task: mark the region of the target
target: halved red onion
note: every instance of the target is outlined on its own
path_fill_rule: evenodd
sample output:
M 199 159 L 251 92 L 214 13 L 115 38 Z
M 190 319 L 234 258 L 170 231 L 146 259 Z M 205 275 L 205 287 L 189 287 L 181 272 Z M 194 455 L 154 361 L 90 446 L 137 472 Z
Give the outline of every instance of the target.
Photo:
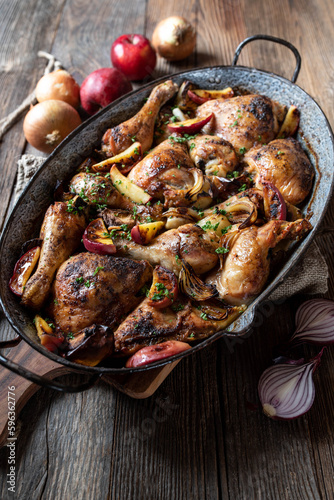
M 319 345 L 329 345 L 334 343 L 334 301 L 327 299 L 312 299 L 305 302 L 298 308 L 295 319 L 296 323 L 296 329 L 289 342 L 294 346 L 302 344 L 307 342 L 308 343 Z
M 312 375 L 319 364 L 324 350 L 324 347 L 320 353 L 307 363 L 300 364 L 300 360 L 294 361 L 291 360 L 276 364 L 265 370 L 259 380 L 258 389 L 259 397 L 265 414 L 272 419 L 284 420 L 288 420 L 296 418 L 306 413 L 311 407 L 313 403 L 315 395 L 315 389 Z

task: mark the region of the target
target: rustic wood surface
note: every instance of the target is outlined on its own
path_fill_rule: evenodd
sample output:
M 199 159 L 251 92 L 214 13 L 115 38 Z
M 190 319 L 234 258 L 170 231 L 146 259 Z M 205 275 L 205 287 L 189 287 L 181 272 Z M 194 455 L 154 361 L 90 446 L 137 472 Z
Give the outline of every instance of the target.
M 327 349 L 321 366 L 315 377 L 316 399 L 310 413 L 292 422 L 272 422 L 258 410 L 252 410 L 250 403 L 257 403 L 257 382 L 262 371 L 270 364 L 273 348 L 293 331 L 294 311 L 304 298 L 299 295 L 274 308 L 274 312 L 263 314 L 263 321 L 244 342 L 233 346 L 223 340 L 181 362 L 150 399 L 134 400 L 103 382 L 82 394 L 61 394 L 42 388 L 32 397 L 20 414 L 16 447 L 16 494 L 7 491 L 8 448 L 0 449 L 0 499 L 132 499 L 136 500 L 199 499 L 334 499 L 334 367 L 333 349 Z M 196 26 L 198 38 L 196 52 L 186 60 L 173 65 L 160 59 L 154 74 L 158 76 L 189 68 L 217 64 L 229 65 L 236 47 L 244 37 L 259 33 L 271 34 L 289 40 L 299 49 L 303 60 L 298 82 L 322 107 L 333 127 L 334 123 L 333 97 L 334 79 L 334 9 L 332 0 L 252 0 L 191 0 L 187 2 L 142 0 L 119 2 L 115 0 L 0 0 L 0 55 L 1 119 L 14 109 L 33 89 L 44 70 L 45 62 L 37 57 L 37 50 L 51 51 L 80 82 L 94 69 L 110 65 L 109 53 L 112 40 L 126 32 L 138 32 L 150 37 L 157 21 L 172 14 L 184 15 Z M 35 151 L 24 142 L 21 119 L 6 135 L 0 145 L 0 221 L 2 225 L 8 213 L 16 177 L 16 162 L 22 153 Z M 257 41 L 243 51 L 238 63 L 269 70 L 289 78 L 293 73 L 294 59 L 287 49 Z M 332 202 L 317 240 L 330 269 L 328 298 L 334 298 L 334 264 L 332 260 L 334 207 Z M 1 319 L 1 338 L 9 338 L 14 335 L 6 321 Z M 79 382 L 78 375 L 66 375 L 65 381 Z M 305 350 L 306 357 L 316 353 L 316 349 Z

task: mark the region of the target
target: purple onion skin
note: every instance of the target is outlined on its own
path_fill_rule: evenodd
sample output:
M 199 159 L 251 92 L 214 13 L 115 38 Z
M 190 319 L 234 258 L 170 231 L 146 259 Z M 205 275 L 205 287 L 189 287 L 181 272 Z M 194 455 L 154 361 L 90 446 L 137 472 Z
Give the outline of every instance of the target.
M 279 362 L 264 371 L 259 381 L 258 388 L 259 397 L 265 414 L 269 417 L 275 420 L 291 420 L 299 417 L 305 414 L 310 409 L 313 404 L 315 396 L 315 390 L 312 376 L 316 368 L 319 366 L 323 352 L 325 348 L 323 348 L 320 353 L 307 363 L 300 363 L 304 360 L 288 360 L 288 362 Z
M 296 315 L 296 330 L 290 340 L 290 346 L 294 347 L 306 343 L 323 346 L 334 344 L 334 301 L 327 299 L 312 299 L 305 302 L 298 308 Z

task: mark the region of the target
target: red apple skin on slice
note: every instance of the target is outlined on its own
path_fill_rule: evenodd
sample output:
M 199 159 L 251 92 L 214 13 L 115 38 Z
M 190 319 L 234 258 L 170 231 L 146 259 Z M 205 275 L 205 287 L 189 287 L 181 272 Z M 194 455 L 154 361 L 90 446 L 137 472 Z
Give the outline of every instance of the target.
M 9 282 L 9 288 L 14 294 L 18 296 L 22 296 L 24 289 L 25 285 L 32 273 L 38 261 L 40 254 L 40 247 L 38 246 L 29 250 L 19 259 L 14 268 L 13 275 Z
M 157 362 L 158 361 L 175 355 L 187 350 L 191 348 L 191 346 L 185 342 L 175 341 L 167 341 L 156 345 L 148 346 L 143 348 L 138 351 L 128 359 L 125 366 L 128 367 L 138 367 Z
M 187 133 L 188 134 L 194 134 L 199 132 L 205 124 L 206 125 L 212 118 L 214 113 L 212 113 L 203 118 L 200 117 L 183 121 L 184 122 L 177 122 L 168 124 L 169 131 L 176 133 L 183 134 Z
M 165 308 L 170 306 L 176 300 L 178 293 L 178 283 L 177 278 L 173 272 L 168 270 L 161 266 L 156 266 L 153 272 L 153 278 L 151 287 L 149 293 L 148 297 L 148 301 L 149 305 L 159 309 Z
M 102 219 L 99 218 L 94 220 L 87 226 L 83 236 L 83 243 L 86 249 L 90 252 L 101 255 L 105 255 L 114 254 L 116 251 L 116 247 L 113 243 L 112 239 L 107 236 L 108 232 L 106 227 Z
M 202 104 L 209 100 L 225 98 L 225 99 L 233 97 L 234 93 L 232 88 L 228 87 L 228 88 L 221 90 L 211 90 L 213 91 L 208 90 L 198 89 L 192 90 L 188 90 L 188 95 L 191 100 L 198 104 Z
M 141 245 L 145 245 L 151 242 L 153 238 L 157 235 L 158 231 L 164 227 L 164 222 L 160 221 L 149 223 L 145 223 L 134 226 L 131 231 L 131 237 L 134 242 Z

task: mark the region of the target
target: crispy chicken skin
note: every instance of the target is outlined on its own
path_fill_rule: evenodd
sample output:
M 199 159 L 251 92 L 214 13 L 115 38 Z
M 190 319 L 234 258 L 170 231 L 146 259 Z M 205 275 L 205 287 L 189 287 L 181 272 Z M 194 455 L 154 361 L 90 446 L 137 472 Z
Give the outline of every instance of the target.
M 186 206 L 194 204 L 194 200 L 186 198 L 186 192 L 194 186 L 194 178 L 190 170 L 194 165 L 188 153 L 186 144 L 179 143 L 172 139 L 168 139 L 160 144 L 155 148 L 129 172 L 128 178 L 148 192 L 153 197 L 164 201 L 165 208 L 171 207 Z M 211 200 L 210 196 L 206 196 L 206 200 L 202 199 L 202 203 L 210 204 Z M 203 186 L 209 190 L 210 187 L 207 180 L 207 185 Z
M 255 174 L 254 181 L 256 186 L 260 188 L 262 182 L 271 182 L 279 189 L 285 200 L 294 205 L 297 205 L 303 201 L 310 191 L 314 175 L 313 166 L 302 148 L 299 142 L 292 138 L 278 139 L 271 142 L 267 145 L 250 151 L 246 154 L 244 160 L 247 164 L 247 172 Z
M 173 272 L 178 275 L 181 269 L 181 264 L 180 259 L 183 259 L 191 265 L 197 274 L 202 274 L 207 272 L 213 268 L 218 261 L 218 256 L 215 250 L 218 246 L 217 243 L 206 240 L 207 235 L 204 230 L 197 226 L 192 224 L 186 224 L 176 229 L 172 229 L 163 233 L 157 237 L 149 244 L 145 246 L 137 244 L 132 241 L 116 239 L 114 241 L 119 255 L 125 255 L 136 260 L 145 259 L 153 265 L 160 265 Z
M 102 150 L 109 158 L 123 151 L 132 145 L 134 136 L 136 141 L 140 142 L 144 153 L 152 147 L 155 121 L 161 106 L 162 106 L 178 91 L 178 86 L 169 80 L 153 88 L 147 101 L 141 110 L 133 117 L 117 126 L 107 130 L 102 139 Z
M 176 306 L 176 311 L 170 308 L 162 309 L 158 309 L 149 305 L 148 299 L 145 299 L 123 322 L 114 333 L 115 347 L 115 352 L 126 356 L 131 355 L 146 345 L 150 345 L 169 340 L 176 340 L 189 342 L 196 340 L 201 340 L 206 338 L 225 327 L 239 315 L 245 309 L 237 307 L 226 309 L 226 318 L 220 321 L 206 320 L 201 317 L 201 311 L 193 306 L 190 301 L 185 299 Z
M 22 298 L 22 303 L 26 306 L 36 310 L 40 309 L 48 296 L 53 279 L 57 269 L 79 245 L 86 225 L 85 216 L 82 214 L 69 212 L 67 204 L 63 202 L 55 202 L 46 212 L 40 232 L 40 238 L 43 240 L 37 270 L 30 278 L 26 284 Z
M 122 317 L 134 308 L 141 299 L 136 296 L 140 289 L 152 276 L 152 269 L 149 263 L 145 261 L 134 261 L 129 259 L 98 255 L 86 252 L 75 255 L 64 263 L 57 272 L 53 288 L 53 301 L 51 305 L 51 313 L 57 325 L 65 332 L 75 333 L 93 324 L 102 324 L 111 328 L 115 327 Z
M 204 171 L 206 175 L 215 175 L 221 177 L 226 177 L 227 173 L 234 170 L 238 163 L 238 159 L 233 147 L 229 142 L 217 136 L 205 135 L 197 135 L 193 140 L 188 141 L 190 158 L 192 159 L 196 166 Z
M 91 205 L 101 204 L 100 205 L 105 204 L 112 207 L 132 210 L 134 203 L 126 197 L 121 194 L 112 184 L 111 180 L 101 175 L 93 174 L 84 172 L 80 172 L 73 177 L 70 183 L 70 191 L 78 195 L 86 202 Z
M 196 114 L 202 117 L 206 116 L 210 113 L 214 113 L 214 117 L 203 128 L 203 133 L 216 135 L 230 142 L 238 153 L 243 148 L 249 149 L 258 144 L 267 143 L 275 138 L 279 130 L 279 126 L 284 117 L 285 111 L 285 107 L 265 96 L 257 95 L 247 95 L 224 99 L 210 100 L 198 107 Z
M 301 219 L 294 222 L 289 222 L 273 220 L 260 227 L 252 226 L 242 230 L 236 235 L 228 254 L 222 270 L 213 272 L 207 279 L 207 282 L 216 286 L 220 297 L 230 304 L 241 304 L 248 303 L 257 295 L 261 292 L 267 280 L 269 274 L 270 268 L 269 250 L 277 245 L 281 240 L 286 239 L 297 240 L 304 236 L 312 227 L 310 223 L 305 219 Z

